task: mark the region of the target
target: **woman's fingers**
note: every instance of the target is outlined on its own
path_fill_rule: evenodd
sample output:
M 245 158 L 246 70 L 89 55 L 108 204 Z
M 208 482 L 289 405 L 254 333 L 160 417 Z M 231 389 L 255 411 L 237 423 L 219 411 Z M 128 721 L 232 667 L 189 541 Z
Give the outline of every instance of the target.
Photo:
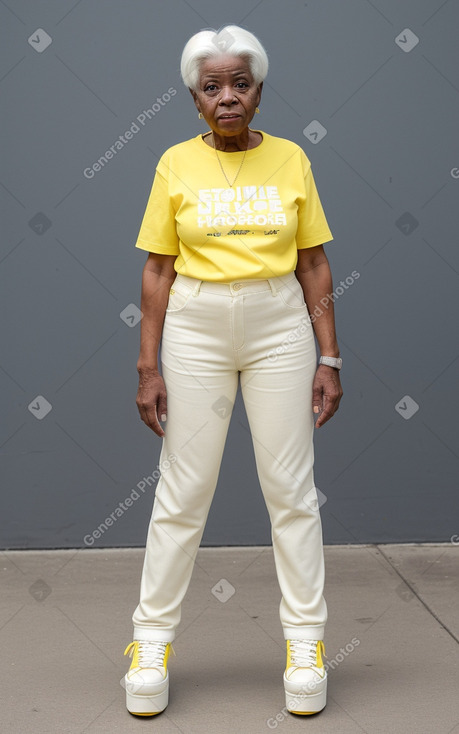
M 167 399 L 165 391 L 160 393 L 157 406 L 157 414 L 161 422 L 165 422 L 167 419 Z
M 343 393 L 338 372 L 336 369 L 324 365 L 320 365 L 317 369 L 313 385 L 313 398 L 312 402 L 314 414 L 318 416 L 315 426 L 319 428 L 331 418 L 338 409 L 341 398 Z
M 143 422 L 161 438 L 165 435 L 164 431 L 160 423 L 165 421 L 167 416 L 167 402 L 166 391 L 162 377 L 156 374 L 153 378 L 146 380 L 141 380 L 139 386 L 136 401 L 140 416 Z
M 338 404 L 337 399 L 328 395 L 324 394 L 322 404 L 322 409 L 316 422 L 316 428 L 318 428 L 328 421 L 334 414 L 338 408 Z

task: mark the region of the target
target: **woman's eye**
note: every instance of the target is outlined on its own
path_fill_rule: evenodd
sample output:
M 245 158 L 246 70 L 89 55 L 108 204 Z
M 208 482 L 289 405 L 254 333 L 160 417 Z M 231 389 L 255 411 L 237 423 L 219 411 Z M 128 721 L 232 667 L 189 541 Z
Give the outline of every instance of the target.
M 216 91 L 217 91 L 217 85 L 212 83 L 210 83 L 205 86 L 204 91 L 207 92 L 212 93 Z M 249 85 L 245 82 L 237 82 L 235 85 L 236 88 L 243 89 L 248 87 Z

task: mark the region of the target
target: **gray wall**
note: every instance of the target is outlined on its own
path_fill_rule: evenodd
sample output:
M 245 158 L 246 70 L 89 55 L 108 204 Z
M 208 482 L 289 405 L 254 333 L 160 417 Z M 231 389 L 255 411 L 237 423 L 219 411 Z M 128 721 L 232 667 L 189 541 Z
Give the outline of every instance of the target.
M 161 443 L 139 420 L 135 403 L 139 333 L 136 316 L 145 254 L 133 249 L 159 155 L 169 146 L 205 130 L 178 73 L 181 49 L 190 35 L 202 28 L 236 22 L 259 34 L 272 63 L 255 126 L 301 144 L 309 157 L 335 240 L 326 247 L 337 286 L 355 271 L 361 276 L 339 289 L 335 307 L 344 366 L 342 378 L 345 393 L 339 414 L 316 434 L 316 482 L 321 493 L 325 543 L 447 541 L 459 531 L 457 508 L 458 437 L 456 428 L 459 409 L 457 318 L 459 256 L 457 247 L 459 67 L 457 50 L 458 4 L 455 0 L 316 0 L 312 2 L 265 0 L 73 1 L 10 0 L 0 4 L 0 21 L 3 31 L 0 91 L 3 111 L 1 184 L 0 191 L 3 226 L 0 269 L 2 419 L 0 433 L 2 478 L 1 547 L 8 548 L 85 547 L 84 539 L 156 469 Z M 238 396 L 216 493 L 202 545 L 270 544 L 269 520 L 256 475 L 244 407 Z M 154 473 L 150 484 L 92 546 L 143 546 L 157 482 Z M 90 179 L 87 170 L 132 126 L 132 138 Z M 160 96 L 153 118 L 137 121 Z M 321 139 L 315 120 L 327 130 Z

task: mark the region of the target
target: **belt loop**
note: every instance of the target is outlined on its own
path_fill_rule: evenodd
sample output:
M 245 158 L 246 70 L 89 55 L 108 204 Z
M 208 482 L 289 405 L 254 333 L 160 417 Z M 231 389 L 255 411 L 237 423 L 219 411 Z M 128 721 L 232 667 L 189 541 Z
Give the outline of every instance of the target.
M 192 295 L 195 297 L 199 295 L 201 285 L 203 281 L 202 280 L 198 280 L 194 288 L 193 287 Z
M 277 292 L 276 287 L 274 283 L 274 279 L 268 278 L 268 281 L 270 285 L 273 297 L 277 295 Z

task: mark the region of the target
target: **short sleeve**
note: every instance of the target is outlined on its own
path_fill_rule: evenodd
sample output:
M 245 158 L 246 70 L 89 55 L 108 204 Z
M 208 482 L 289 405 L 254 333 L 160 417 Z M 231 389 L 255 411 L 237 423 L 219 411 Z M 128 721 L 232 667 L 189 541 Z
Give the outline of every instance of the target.
M 301 150 L 302 156 L 304 179 L 304 193 L 297 199 L 298 207 L 298 227 L 296 237 L 297 249 L 302 249 L 319 245 L 334 239 L 330 230 L 319 196 L 312 171 L 310 163 L 306 155 Z
M 179 255 L 179 241 L 176 229 L 175 213 L 169 193 L 169 188 L 167 174 L 167 167 L 161 160 L 158 164 L 135 247 L 151 252 L 168 255 Z

